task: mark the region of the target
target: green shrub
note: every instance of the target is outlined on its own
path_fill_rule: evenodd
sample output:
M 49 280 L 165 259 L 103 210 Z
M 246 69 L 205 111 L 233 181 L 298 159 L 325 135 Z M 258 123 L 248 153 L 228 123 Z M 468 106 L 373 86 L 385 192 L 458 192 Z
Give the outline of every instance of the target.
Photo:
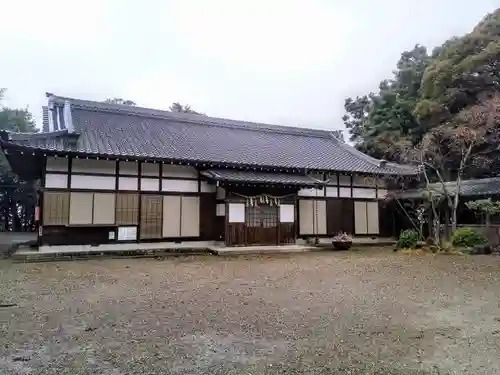
M 464 227 L 465 228 L 460 228 L 455 231 L 452 235 L 452 243 L 454 246 L 471 248 L 477 245 L 487 244 L 487 238 L 483 234 L 472 228 Z
M 417 231 L 412 229 L 407 229 L 403 231 L 400 234 L 397 245 L 398 248 L 415 248 L 419 240 L 419 235 Z

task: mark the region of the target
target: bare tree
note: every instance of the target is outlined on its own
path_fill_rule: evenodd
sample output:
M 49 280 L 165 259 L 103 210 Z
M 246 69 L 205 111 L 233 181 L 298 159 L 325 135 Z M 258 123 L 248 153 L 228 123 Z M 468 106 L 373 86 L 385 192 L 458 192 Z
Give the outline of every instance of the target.
M 204 113 L 198 112 L 192 109 L 190 105 L 186 104 L 187 105 L 184 105 L 178 102 L 174 102 L 169 108 L 170 112 L 186 113 L 202 115 L 206 115 Z
M 418 150 L 420 157 L 419 161 L 420 169 L 424 176 L 427 190 L 431 182 L 431 178 L 436 179 L 441 186 L 440 192 L 444 198 L 450 210 L 451 216 L 450 220 L 453 233 L 456 229 L 457 221 L 457 210 L 461 192 L 461 187 L 463 175 L 465 168 L 469 166 L 472 150 L 478 143 L 480 132 L 466 125 L 461 125 L 456 127 L 452 127 L 442 126 L 435 129 L 425 136 Z M 445 182 L 454 181 L 453 188 Z M 430 201 L 434 202 L 435 200 L 432 196 Z M 458 166 L 453 165 L 458 161 Z M 435 203 L 431 205 L 435 208 Z
M 446 203 L 450 216 L 445 225 L 451 224 L 451 233 L 457 229 L 457 212 L 460 199 L 463 178 L 465 171 L 475 168 L 480 168 L 492 161 L 475 151 L 485 142 L 485 137 L 492 134 L 492 127 L 495 123 L 494 121 L 488 125 L 484 117 L 482 122 L 478 119 L 488 110 L 484 105 L 477 105 L 463 112 L 451 123 L 444 124 L 429 131 L 418 146 L 406 151 L 407 161 L 415 163 L 424 179 L 425 187 L 425 197 L 428 201 L 432 214 L 433 230 L 436 242 L 439 237 L 440 219 L 439 208 L 442 202 Z M 436 182 L 440 188 L 433 188 Z

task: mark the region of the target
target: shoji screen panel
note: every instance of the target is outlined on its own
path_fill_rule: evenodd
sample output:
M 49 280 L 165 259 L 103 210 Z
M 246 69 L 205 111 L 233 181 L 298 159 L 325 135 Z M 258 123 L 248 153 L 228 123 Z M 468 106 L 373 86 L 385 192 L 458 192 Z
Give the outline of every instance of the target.
M 93 193 L 75 192 L 70 192 L 70 206 L 69 225 L 91 225 L 93 222 L 93 199 L 94 195 Z
M 299 226 L 300 234 L 306 235 L 309 234 L 313 234 L 314 208 L 314 200 L 299 200 Z
M 102 225 L 107 224 L 115 224 L 115 214 L 116 210 L 115 205 L 115 193 L 94 193 L 93 216 L 93 224 L 98 224 Z
M 357 201 L 354 203 L 355 209 L 355 234 L 379 234 L 379 220 L 378 203 L 370 201 Z
M 315 225 L 315 234 L 321 235 L 325 235 L 327 233 L 326 210 L 326 201 L 324 200 L 316 200 L 315 202 L 314 200 L 315 206 L 315 213 L 314 217 Z
M 181 197 L 181 237 L 199 237 L 200 221 L 199 223 L 200 215 L 200 210 L 199 197 Z
M 179 237 L 181 233 L 181 220 L 180 216 L 181 212 L 181 196 L 163 196 L 163 212 L 162 235 L 164 237 Z
M 355 234 L 367 234 L 368 232 L 367 219 L 367 207 L 366 202 L 362 201 L 355 201 L 354 204 L 355 229 Z
M 379 234 L 379 220 L 378 203 L 376 202 L 367 202 L 367 228 L 368 234 Z

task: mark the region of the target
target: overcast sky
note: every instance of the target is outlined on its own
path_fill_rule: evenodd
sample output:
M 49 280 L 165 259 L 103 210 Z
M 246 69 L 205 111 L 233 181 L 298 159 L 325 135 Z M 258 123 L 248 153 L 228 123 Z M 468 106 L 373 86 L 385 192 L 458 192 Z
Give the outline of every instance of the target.
M 2 0 L 0 30 L 0 87 L 8 87 L 5 105 L 28 107 L 39 121 L 46 91 L 61 95 L 102 101 L 108 97 L 120 97 L 136 101 L 138 105 L 166 109 L 174 101 L 190 104 L 193 108 L 213 116 L 253 121 L 331 129 L 342 129 L 343 102 L 345 97 L 376 90 L 379 82 L 390 75 L 401 52 L 418 43 L 431 47 L 438 45 L 451 36 L 465 34 L 487 13 L 500 6 L 500 0 L 262 0 L 144 0 L 140 1 L 108 0 L 90 0 L 77 2 L 44 0 Z

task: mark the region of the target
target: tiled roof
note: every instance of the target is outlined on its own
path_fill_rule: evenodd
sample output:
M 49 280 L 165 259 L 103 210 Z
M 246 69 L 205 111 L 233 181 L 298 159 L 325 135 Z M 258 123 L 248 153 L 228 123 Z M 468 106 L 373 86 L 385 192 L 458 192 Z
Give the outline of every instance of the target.
M 163 111 L 138 107 L 111 104 L 58 97 L 52 97 L 53 103 L 60 106 L 68 100 L 71 104 L 72 125 L 75 133 L 80 134 L 75 145 L 67 141 L 64 131 L 40 134 L 35 136 L 11 134 L 12 142 L 28 148 L 74 152 L 101 155 L 181 160 L 219 164 L 274 167 L 285 169 L 298 169 L 338 171 L 383 174 L 415 174 L 414 169 L 410 167 L 389 163 L 380 166 L 380 161 L 364 154 L 337 139 L 329 131 L 263 124 L 208 117 L 208 116 Z
M 495 178 L 490 178 L 470 180 L 462 180 L 460 187 L 460 196 L 488 196 L 500 193 L 500 177 L 493 177 Z M 413 199 L 422 198 L 429 194 L 435 195 L 439 195 L 443 194 L 443 187 L 441 183 L 431 183 L 428 188 L 414 189 L 403 191 L 396 194 L 396 197 L 402 199 Z M 446 182 L 444 183 L 447 193 L 454 196 L 456 192 L 456 182 Z
M 43 132 L 47 132 L 50 130 L 49 127 L 49 113 L 48 106 L 43 106 L 42 109 L 42 130 Z
M 321 182 L 305 175 L 288 174 L 280 173 L 265 173 L 250 171 L 243 171 L 224 169 L 226 170 L 210 170 L 202 171 L 201 174 L 213 180 L 233 182 L 244 182 L 258 184 L 281 184 L 286 185 L 309 186 L 313 186 L 321 184 Z

